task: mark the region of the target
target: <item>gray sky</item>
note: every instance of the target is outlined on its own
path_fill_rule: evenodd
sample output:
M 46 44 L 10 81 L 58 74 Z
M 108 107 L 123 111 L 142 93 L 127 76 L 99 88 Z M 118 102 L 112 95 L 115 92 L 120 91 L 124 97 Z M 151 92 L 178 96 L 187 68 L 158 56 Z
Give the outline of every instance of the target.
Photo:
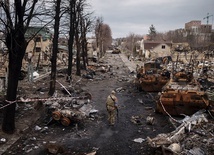
M 164 32 L 181 28 L 184 28 L 185 23 L 194 20 L 201 20 L 203 25 L 207 23 L 207 19 L 202 19 L 208 15 L 206 14 L 213 15 L 209 19 L 209 24 L 213 24 L 214 14 L 214 0 L 87 0 L 91 5 L 92 10 L 94 11 L 94 15 L 98 17 L 102 17 L 104 22 L 110 26 L 112 33 L 113 38 L 124 37 L 128 36 L 131 33 L 137 34 L 141 35 L 148 34 L 149 27 L 153 24 L 158 32 Z

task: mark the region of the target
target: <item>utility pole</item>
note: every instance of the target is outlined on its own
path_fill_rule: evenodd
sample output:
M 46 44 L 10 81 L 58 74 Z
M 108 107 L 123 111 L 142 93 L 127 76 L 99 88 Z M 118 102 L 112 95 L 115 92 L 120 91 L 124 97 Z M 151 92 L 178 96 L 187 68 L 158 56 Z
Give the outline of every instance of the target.
M 202 19 L 207 19 L 207 26 L 209 22 L 209 18 L 213 16 L 214 15 L 209 15 L 209 13 L 207 13 L 207 16 Z

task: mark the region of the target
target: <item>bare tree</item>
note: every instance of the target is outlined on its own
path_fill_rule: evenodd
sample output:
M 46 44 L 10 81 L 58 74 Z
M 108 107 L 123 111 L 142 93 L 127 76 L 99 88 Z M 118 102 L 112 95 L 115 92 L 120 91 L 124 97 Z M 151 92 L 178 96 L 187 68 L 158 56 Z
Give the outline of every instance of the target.
M 80 76 L 81 74 L 80 58 L 81 58 L 80 54 L 81 50 L 80 52 L 81 48 L 80 37 L 80 25 L 81 13 L 83 9 L 83 1 L 85 0 L 79 0 L 76 4 L 76 10 L 75 15 L 76 13 L 75 29 L 75 35 L 76 51 L 76 75 Z
M 72 68 L 73 62 L 72 64 L 73 58 L 73 47 L 74 41 L 75 29 L 76 13 L 75 14 L 76 8 L 76 0 L 70 0 L 69 7 L 69 13 L 68 11 L 69 17 L 69 32 L 68 47 L 69 52 L 68 65 L 67 77 L 67 81 L 70 83 L 72 79 L 72 75 L 71 77 L 72 72 Z
M 96 43 L 97 47 L 99 50 L 99 57 L 102 57 L 105 53 L 105 52 L 110 45 L 111 45 L 112 41 L 112 34 L 110 26 L 107 24 L 103 23 L 103 21 L 102 17 L 98 17 L 100 18 L 97 18 L 95 25 L 95 31 Z
M 65 23 L 61 25 L 63 25 L 67 26 L 68 30 L 68 49 L 69 51 L 68 68 L 66 80 L 70 83 L 72 78 L 72 71 L 74 53 L 76 56 L 76 74 L 79 75 L 81 74 L 80 70 L 81 56 L 85 67 L 86 65 L 88 60 L 87 59 L 87 44 L 86 35 L 90 30 L 91 23 L 90 16 L 93 13 L 86 13 L 86 8 L 88 5 L 85 0 L 69 0 L 66 2 L 70 5 L 67 8 L 67 17 L 69 18 L 65 18 L 66 20 L 62 21 Z M 75 54 L 73 49 L 76 49 L 76 53 Z
M 93 21 L 92 16 L 93 12 L 90 12 L 86 13 L 84 11 L 81 17 L 80 25 L 81 29 L 80 34 L 81 32 L 81 38 L 82 52 L 83 66 L 85 70 L 87 65 L 88 65 L 88 62 L 87 43 L 88 45 L 87 40 L 87 36 L 86 36 L 88 32 L 91 32 L 93 27 Z M 86 6 L 88 6 L 87 3 Z
M 58 41 L 59 33 L 60 17 L 60 12 L 61 0 L 56 0 L 55 11 L 55 15 L 54 20 L 55 18 L 54 31 L 53 46 L 52 50 L 51 67 L 51 75 L 50 86 L 49 93 L 47 93 L 51 96 L 53 95 L 55 91 L 56 79 L 56 62 L 58 50 Z
M 102 30 L 101 33 L 102 31 L 101 37 L 102 39 L 101 40 L 102 46 L 102 50 L 100 50 L 104 53 L 102 54 L 105 54 L 105 52 L 107 49 L 107 48 L 111 46 L 112 40 L 112 34 L 110 26 L 107 24 L 103 24 L 102 26 Z
M 153 24 L 149 27 L 149 35 L 150 39 L 149 37 L 150 40 L 154 40 L 156 36 L 157 33 L 155 28 Z
M 14 133 L 15 127 L 15 115 L 16 99 L 18 83 L 18 75 L 20 75 L 21 68 L 22 64 L 22 60 L 25 54 L 25 51 L 28 43 L 25 39 L 25 33 L 30 24 L 31 20 L 35 16 L 34 12 L 36 4 L 37 4 L 37 0 L 32 1 L 26 0 L 15 0 L 14 3 L 10 4 L 9 1 L 0 1 L 0 7 L 4 14 L 1 14 L 0 20 L 2 24 L 1 26 L 1 30 L 0 31 L 4 33 L 5 38 L 6 42 L 5 43 L 7 47 L 9 55 L 9 70 L 8 81 L 7 92 L 6 96 L 4 112 L 3 117 L 2 130 L 6 133 L 10 133 L 10 134 Z
M 95 24 L 95 31 L 96 43 L 96 47 L 99 51 L 98 52 L 98 58 L 102 57 L 101 56 L 102 51 L 100 51 L 101 49 L 101 45 L 102 47 L 101 42 L 102 38 L 101 40 L 102 29 L 103 21 L 102 17 L 98 17 Z

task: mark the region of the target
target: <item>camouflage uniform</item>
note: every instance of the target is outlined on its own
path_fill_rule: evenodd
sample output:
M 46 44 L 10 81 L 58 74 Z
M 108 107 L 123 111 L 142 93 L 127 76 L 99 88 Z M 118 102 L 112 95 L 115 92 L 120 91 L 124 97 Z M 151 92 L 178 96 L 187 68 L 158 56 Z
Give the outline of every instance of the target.
M 110 125 L 114 125 L 115 124 L 115 120 L 117 111 L 117 103 L 118 101 L 116 96 L 115 95 L 115 91 L 110 92 L 112 93 L 107 97 L 106 103 L 106 107 L 108 112 L 108 121 Z
M 33 82 L 33 74 L 34 70 L 33 72 L 33 66 L 32 62 L 33 54 L 31 50 L 28 54 L 28 78 L 29 82 Z

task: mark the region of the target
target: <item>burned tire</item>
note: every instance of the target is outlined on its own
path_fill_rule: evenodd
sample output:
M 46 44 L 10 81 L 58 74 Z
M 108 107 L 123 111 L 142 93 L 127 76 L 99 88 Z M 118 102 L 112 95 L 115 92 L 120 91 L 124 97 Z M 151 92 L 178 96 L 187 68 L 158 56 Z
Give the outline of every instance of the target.
M 61 124 L 65 126 L 69 126 L 71 122 L 69 118 L 65 117 L 64 116 L 61 120 Z
M 61 115 L 62 114 L 58 111 L 54 111 L 53 113 L 52 111 L 52 117 L 53 119 L 58 121 L 59 119 L 60 121 Z

